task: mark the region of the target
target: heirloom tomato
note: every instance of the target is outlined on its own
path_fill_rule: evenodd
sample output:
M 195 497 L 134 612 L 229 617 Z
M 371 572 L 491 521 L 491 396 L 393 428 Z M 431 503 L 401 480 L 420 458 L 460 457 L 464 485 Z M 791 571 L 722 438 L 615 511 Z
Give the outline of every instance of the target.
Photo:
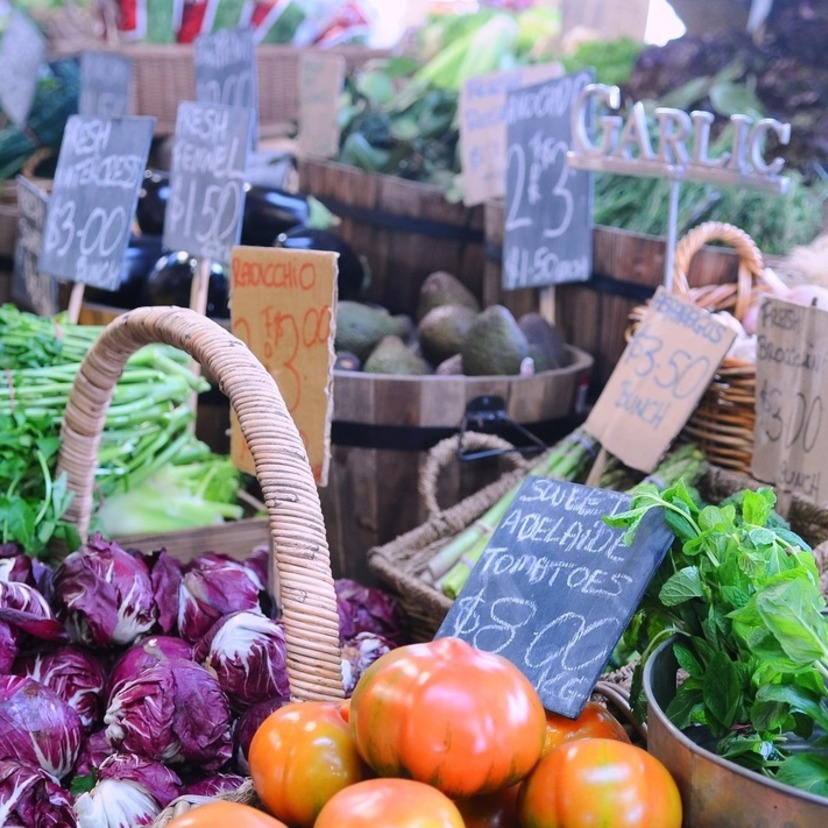
M 594 737 L 615 739 L 626 742 L 630 742 L 629 736 L 621 723 L 599 702 L 588 700 L 582 711 L 575 720 L 546 710 L 546 736 L 543 751 L 543 756 L 553 748 L 565 742 L 584 737 Z
M 248 753 L 250 773 L 255 790 L 269 812 L 297 828 L 310 828 L 325 802 L 339 790 L 362 779 L 366 770 L 357 750 L 349 727 L 342 715 L 340 702 L 313 702 L 289 703 L 275 711 L 258 728 L 251 741 Z
M 466 828 L 520 828 L 518 817 L 517 804 L 519 791 L 522 783 L 518 783 L 495 792 L 464 799 L 454 800 L 463 818 Z
M 411 778 L 434 786 L 453 798 L 469 797 L 510 786 L 527 775 L 540 757 L 545 735 L 545 711 L 532 685 L 513 664 L 500 655 L 479 651 L 460 639 L 448 637 L 429 642 L 407 645 L 391 650 L 369 666 L 355 687 L 350 706 L 350 722 L 360 754 L 380 776 Z
M 631 744 L 613 739 L 586 737 L 561 744 L 544 756 L 523 783 L 519 796 L 518 812 L 522 828 L 592 828 L 611 825 L 615 828 L 682 828 L 682 804 L 676 783 L 662 763 L 646 751 Z
M 376 778 L 362 781 L 340 791 L 331 798 L 322 809 L 313 828 L 379 828 L 383 826 L 398 828 L 465 828 L 463 819 L 455 804 L 444 794 L 432 786 L 414 780 L 390 778 Z
M 206 804 L 195 807 L 184 814 L 175 818 L 167 824 L 167 828 L 232 828 L 288 828 L 284 823 L 255 808 L 239 803 L 221 800 L 215 800 Z

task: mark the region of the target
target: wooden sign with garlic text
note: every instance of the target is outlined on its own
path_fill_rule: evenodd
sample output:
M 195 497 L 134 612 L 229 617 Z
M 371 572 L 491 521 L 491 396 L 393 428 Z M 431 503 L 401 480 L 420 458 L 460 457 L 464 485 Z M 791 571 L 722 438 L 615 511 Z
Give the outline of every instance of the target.
M 275 380 L 286 406 L 302 437 L 317 485 L 327 485 L 330 450 L 330 426 L 333 406 L 332 389 L 333 380 L 335 303 L 337 284 L 337 254 L 326 251 L 299 251 L 276 248 L 237 246 L 232 249 L 231 270 L 231 330 L 257 357 Z M 234 415 L 231 426 L 231 457 L 236 467 L 254 474 L 252 458 Z

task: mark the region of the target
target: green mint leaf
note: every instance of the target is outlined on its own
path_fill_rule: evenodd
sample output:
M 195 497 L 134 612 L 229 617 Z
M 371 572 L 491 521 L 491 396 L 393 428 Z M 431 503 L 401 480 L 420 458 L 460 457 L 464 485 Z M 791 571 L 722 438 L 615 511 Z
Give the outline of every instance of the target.
M 821 690 L 814 691 L 802 686 L 798 683 L 787 682 L 783 684 L 765 684 L 759 687 L 756 694 L 756 706 L 763 704 L 774 704 L 783 706 L 789 711 L 793 711 L 807 715 L 812 723 L 816 723 L 824 730 L 828 730 L 828 702 L 824 699 Z M 762 728 L 757 725 L 757 729 L 772 730 L 776 728 L 770 726 Z M 755 721 L 753 711 L 751 711 L 751 717 Z
M 772 489 L 768 487 L 762 487 L 757 491 L 745 490 L 742 501 L 742 514 L 744 522 L 756 526 L 766 526 L 776 502 L 776 497 Z
M 700 723 L 699 719 L 704 719 L 704 704 L 702 690 L 697 680 L 689 679 L 678 686 L 674 697 L 667 706 L 664 712 L 668 719 L 679 729 L 684 729 L 694 724 Z
M 673 652 L 680 667 L 686 671 L 691 678 L 702 679 L 704 672 L 704 667 L 690 648 L 678 640 L 673 647 Z
M 90 773 L 73 777 L 70 787 L 70 792 L 75 796 L 92 791 L 97 781 L 97 774 L 93 769 Z
M 783 783 L 824 797 L 828 795 L 828 757 L 814 753 L 799 753 L 786 758 L 779 767 L 775 778 Z
M 713 657 L 708 665 L 703 681 L 703 701 L 717 724 L 724 731 L 734 724 L 737 711 L 742 701 L 743 694 L 738 669 L 726 652 L 718 651 Z
M 670 577 L 664 584 L 659 593 L 659 598 L 665 606 L 670 607 L 683 603 L 694 598 L 700 598 L 704 595 L 698 568 L 694 566 L 689 566 L 681 569 Z

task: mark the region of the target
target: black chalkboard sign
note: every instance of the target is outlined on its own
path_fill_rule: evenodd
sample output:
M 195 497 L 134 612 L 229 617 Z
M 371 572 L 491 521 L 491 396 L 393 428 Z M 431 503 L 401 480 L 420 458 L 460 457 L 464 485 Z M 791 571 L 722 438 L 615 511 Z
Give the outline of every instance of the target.
M 40 272 L 37 265 L 42 243 L 42 239 L 48 203 L 48 194 L 23 176 L 16 176 L 18 216 L 18 230 L 12 279 L 11 295 L 15 302 L 26 309 L 42 316 L 51 316 L 57 312 L 57 282 L 51 275 Z
M 257 104 L 257 75 L 256 52 L 251 28 L 236 28 L 223 30 L 199 36 L 194 42 L 194 58 L 196 93 L 196 101 L 204 103 L 213 103 L 254 108 Z
M 20 126 L 26 123 L 36 94 L 40 69 L 46 58 L 46 41 L 38 28 L 28 16 L 18 10 L 13 10 L 9 22 L 0 42 L 0 105 L 7 116 L 15 125 Z
M 39 267 L 42 271 L 70 281 L 79 282 L 106 290 L 116 290 L 121 280 L 122 264 L 156 121 L 150 117 L 131 117 L 111 120 L 75 115 L 69 118 L 61 144 L 47 216 Z
M 185 251 L 193 255 L 229 263 L 233 246 L 238 243 L 245 195 L 244 178 L 253 112 L 250 108 L 185 101 L 179 104 L 170 169 L 170 196 L 165 215 L 163 243 L 167 249 Z
M 623 543 L 624 530 L 607 526 L 602 517 L 628 509 L 629 495 L 530 475 L 523 484 L 436 635 L 460 637 L 481 650 L 499 653 L 520 668 L 533 684 L 547 709 L 575 719 L 580 712 L 673 538 L 659 511 L 653 509 L 642 521 L 632 546 Z
M 108 118 L 119 118 L 129 114 L 132 77 L 132 59 L 128 56 L 110 52 L 89 50 L 82 53 L 81 60 L 80 90 L 78 108 L 79 114 L 93 117 Z
M 506 194 L 503 260 L 503 287 L 508 290 L 583 281 L 590 279 L 592 266 L 592 174 L 568 166 L 567 155 L 571 142 L 570 113 L 582 88 L 593 81 L 593 71 L 587 70 L 573 75 L 510 91 L 505 109 L 507 125 Z

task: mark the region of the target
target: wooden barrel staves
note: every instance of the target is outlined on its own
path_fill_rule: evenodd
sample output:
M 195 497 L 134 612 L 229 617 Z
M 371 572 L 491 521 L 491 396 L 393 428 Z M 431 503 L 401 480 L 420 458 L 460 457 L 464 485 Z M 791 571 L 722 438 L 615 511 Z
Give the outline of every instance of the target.
M 500 396 L 505 402 L 506 417 L 550 443 L 569 432 L 582 417 L 581 409 L 592 366 L 592 356 L 571 347 L 572 363 L 564 368 L 531 376 L 394 376 L 335 371 L 331 456 L 328 486 L 319 489 L 334 574 L 368 581 L 375 580 L 367 565 L 366 552 L 422 524 L 429 514 L 417 491 L 421 468 L 435 443 L 460 431 L 468 401 L 483 396 Z M 441 473 L 436 497 L 441 508 L 452 506 L 513 468 L 507 457 L 465 461 L 460 459 Z M 498 435 L 514 443 L 520 437 L 507 428 Z

